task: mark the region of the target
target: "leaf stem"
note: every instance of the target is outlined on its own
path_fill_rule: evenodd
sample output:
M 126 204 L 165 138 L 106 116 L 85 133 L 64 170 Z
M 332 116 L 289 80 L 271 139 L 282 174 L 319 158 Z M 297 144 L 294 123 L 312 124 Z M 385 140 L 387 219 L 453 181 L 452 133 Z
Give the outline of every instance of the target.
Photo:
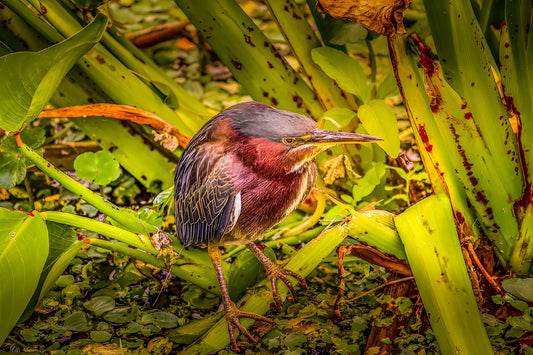
M 371 93 L 370 94 L 370 98 L 373 99 L 376 97 L 377 90 L 376 85 L 376 78 L 377 66 L 376 62 L 375 53 L 373 49 L 373 45 L 369 39 L 366 39 L 365 42 L 368 49 L 369 55 L 370 64 L 371 72 L 370 77 L 372 85 Z
M 174 275 L 182 279 L 190 282 L 214 294 L 220 295 L 220 291 L 218 287 L 216 287 L 217 282 L 214 274 L 211 270 L 213 266 L 209 265 L 210 273 L 205 272 L 198 268 L 194 269 L 183 267 L 188 262 L 176 263 L 169 271 L 164 260 L 154 256 L 118 243 L 95 238 L 90 238 L 86 241 L 92 245 L 106 249 L 122 253 L 146 263 L 168 271 Z
M 16 140 L 22 154 L 29 159 L 40 169 L 62 184 L 66 188 L 80 197 L 95 207 L 101 212 L 114 219 L 132 231 L 136 233 L 147 235 L 158 232 L 154 226 L 144 223 L 136 216 L 124 210 L 105 200 L 100 196 L 82 185 L 58 169 L 23 143 L 18 133 L 16 133 Z
M 27 175 L 26 175 L 24 179 L 24 183 L 26 191 L 27 191 L 29 203 L 30 203 L 30 207 L 32 211 L 35 210 L 35 202 L 31 186 L 28 178 Z
M 90 230 L 107 237 L 112 238 L 155 255 L 159 252 L 153 247 L 150 240 L 147 236 L 140 234 L 136 234 L 115 226 L 88 218 L 69 213 L 53 211 L 40 212 L 44 219 L 51 221 L 68 225 L 80 228 L 84 228 Z

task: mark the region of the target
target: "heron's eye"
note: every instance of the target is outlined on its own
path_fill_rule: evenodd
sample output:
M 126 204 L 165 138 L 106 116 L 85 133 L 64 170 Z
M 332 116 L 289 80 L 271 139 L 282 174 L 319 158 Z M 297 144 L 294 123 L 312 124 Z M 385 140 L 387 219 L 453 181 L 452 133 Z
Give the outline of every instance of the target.
M 296 141 L 294 138 L 290 137 L 285 137 L 283 140 L 284 143 L 289 145 L 293 145 Z

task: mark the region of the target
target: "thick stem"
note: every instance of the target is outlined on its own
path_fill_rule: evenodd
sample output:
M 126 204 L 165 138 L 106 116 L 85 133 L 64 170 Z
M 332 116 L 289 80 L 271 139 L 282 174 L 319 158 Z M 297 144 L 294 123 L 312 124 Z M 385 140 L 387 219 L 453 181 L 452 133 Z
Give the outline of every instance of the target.
M 157 231 L 155 227 L 151 225 L 143 223 L 138 217 L 125 211 L 111 203 L 103 200 L 103 198 L 82 185 L 61 171 L 36 153 L 22 142 L 18 133 L 16 139 L 21 153 L 30 160 L 40 169 L 62 184 L 66 188 L 70 191 L 76 194 L 95 207 L 101 212 L 109 216 L 135 233 L 143 234 L 156 233 Z
M 188 259 L 181 259 L 168 270 L 168 269 L 163 258 L 158 258 L 151 254 L 148 254 L 142 251 L 120 244 L 100 239 L 90 238 L 91 239 L 86 239 L 87 243 L 95 246 L 114 251 L 119 252 L 134 258 L 143 262 L 168 271 L 178 277 L 214 294 L 220 295 L 219 288 L 215 287 L 216 281 L 212 272 L 206 272 L 203 268 L 201 264 L 195 265 Z M 211 269 L 211 265 L 207 265 L 210 269 Z
M 101 222 L 85 217 L 63 212 L 48 211 L 46 212 L 40 212 L 44 219 L 76 227 L 90 230 L 107 237 L 112 238 L 155 255 L 159 252 L 153 247 L 150 240 L 147 236 L 140 234 L 136 234 L 115 226 Z

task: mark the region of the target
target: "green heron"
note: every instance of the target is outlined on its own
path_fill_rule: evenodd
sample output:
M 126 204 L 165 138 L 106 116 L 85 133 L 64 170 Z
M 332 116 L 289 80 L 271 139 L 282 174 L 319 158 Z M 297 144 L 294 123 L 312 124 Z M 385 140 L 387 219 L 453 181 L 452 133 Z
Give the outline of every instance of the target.
M 234 331 L 234 326 L 251 341 L 256 341 L 239 322 L 239 318 L 244 317 L 271 323 L 271 319 L 252 313 L 240 311 L 230 299 L 222 270 L 220 245 L 246 245 L 263 264 L 271 284 L 275 306 L 281 312 L 281 307 L 275 284 L 277 278 L 287 285 L 293 300 L 297 299 L 296 292 L 286 276 L 296 277 L 302 287 L 306 287 L 305 281 L 296 273 L 280 268 L 269 259 L 253 242 L 282 220 L 306 199 L 314 186 L 317 174 L 317 167 L 314 158 L 318 153 L 336 144 L 369 142 L 382 140 L 371 136 L 318 129 L 315 121 L 303 115 L 275 109 L 261 103 L 249 102 L 233 106 L 221 112 L 205 124 L 192 139 L 180 159 L 175 172 L 175 209 L 177 236 L 185 246 L 196 245 L 207 246 L 220 286 L 223 304 L 225 309 L 232 349 L 238 351 Z

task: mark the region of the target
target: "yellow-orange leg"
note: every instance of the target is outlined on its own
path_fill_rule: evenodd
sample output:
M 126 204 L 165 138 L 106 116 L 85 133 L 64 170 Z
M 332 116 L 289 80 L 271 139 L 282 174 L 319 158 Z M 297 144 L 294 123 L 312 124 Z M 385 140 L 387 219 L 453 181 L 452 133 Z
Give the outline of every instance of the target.
M 292 302 L 296 302 L 298 298 L 296 292 L 290 281 L 285 277 L 288 275 L 297 279 L 301 287 L 306 289 L 307 285 L 304 279 L 296 273 L 290 270 L 280 268 L 279 266 L 275 264 L 253 243 L 249 243 L 247 246 L 255 255 L 264 266 L 267 276 L 271 282 L 272 293 L 275 305 L 279 313 L 282 310 L 276 285 L 276 279 L 280 279 L 287 287 L 292 297 Z
M 271 319 L 254 313 L 240 311 L 230 298 L 225 280 L 221 264 L 221 253 L 218 247 L 214 246 L 208 246 L 208 252 L 212 260 L 220 287 L 222 299 L 226 313 L 226 318 L 228 325 L 228 329 L 230 337 L 231 347 L 233 351 L 240 352 L 236 342 L 234 328 L 235 327 L 253 343 L 256 343 L 256 339 L 250 335 L 246 328 L 241 325 L 239 321 L 241 317 L 254 319 L 260 321 L 270 323 L 274 322 Z

